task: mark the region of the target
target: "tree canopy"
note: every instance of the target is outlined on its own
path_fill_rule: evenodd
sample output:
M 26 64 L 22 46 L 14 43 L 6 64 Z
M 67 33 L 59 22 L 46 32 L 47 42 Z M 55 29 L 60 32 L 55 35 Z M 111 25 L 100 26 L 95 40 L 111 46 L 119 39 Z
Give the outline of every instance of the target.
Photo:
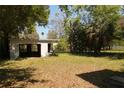
M 49 6 L 35 6 L 29 5 L 31 6 L 24 5 L 20 6 L 18 5 L 8 6 L 10 5 L 6 5 L 4 6 L 0 6 L 0 36 L 2 37 L 4 44 L 5 48 L 4 46 L 3 53 L 4 53 L 3 55 L 4 57 L 8 57 L 9 55 L 9 39 L 13 36 L 14 36 L 18 37 L 18 33 L 27 31 L 29 32 L 36 31 L 35 28 L 36 24 L 41 25 L 39 26 L 44 26 L 48 23 L 49 11 Z
M 118 20 L 120 16 L 120 12 L 119 14 L 121 7 L 119 6 L 97 6 L 93 5 L 87 6 L 70 6 L 66 5 L 68 6 L 60 6 L 60 8 L 65 15 L 65 30 L 68 36 L 68 40 L 70 45 L 70 51 L 74 53 L 84 52 L 90 52 L 99 53 L 102 48 L 110 45 L 113 38 L 113 34 L 117 29 L 117 20 Z
M 36 23 L 40 25 L 44 26 L 46 25 L 48 21 L 49 11 L 49 7 L 47 6 L 0 6 L 0 15 L 1 13 L 0 18 L 0 29 L 1 35 L 5 33 L 7 34 L 14 35 L 12 34 L 17 34 L 19 32 L 24 31 L 26 30 L 30 32 L 30 31 L 34 31 L 35 29 L 35 27 Z

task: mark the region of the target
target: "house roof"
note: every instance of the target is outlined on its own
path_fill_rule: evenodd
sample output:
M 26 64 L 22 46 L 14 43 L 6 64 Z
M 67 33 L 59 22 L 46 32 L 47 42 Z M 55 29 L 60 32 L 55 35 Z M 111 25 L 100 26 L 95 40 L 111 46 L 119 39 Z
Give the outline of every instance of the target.
M 56 43 L 60 40 L 58 39 L 49 39 L 37 40 L 24 39 L 18 40 L 20 39 L 14 39 L 9 41 L 13 43 L 17 43 L 24 44 L 22 43 L 27 44 L 42 43 Z
M 60 40 L 58 39 L 45 39 L 41 40 L 38 40 L 38 42 L 58 42 Z

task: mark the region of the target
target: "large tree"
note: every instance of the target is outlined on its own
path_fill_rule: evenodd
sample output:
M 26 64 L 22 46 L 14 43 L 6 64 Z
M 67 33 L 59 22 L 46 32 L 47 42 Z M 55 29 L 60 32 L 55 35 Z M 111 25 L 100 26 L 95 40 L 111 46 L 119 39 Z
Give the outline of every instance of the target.
M 30 32 L 35 31 L 35 28 L 36 24 L 44 26 L 47 24 L 48 20 L 49 11 L 49 7 L 47 6 L 23 6 L 25 5 L 21 6 L 12 6 L 7 5 L 3 6 L 0 6 L 0 35 L 2 38 L 4 43 L 4 47 L 2 57 L 6 57 L 5 58 L 9 57 L 9 41 L 12 36 L 16 36 L 17 37 L 19 32 L 26 31 Z
M 68 39 L 70 44 L 70 47 L 71 51 L 75 53 L 80 52 L 87 51 L 91 52 L 93 51 L 95 53 L 99 53 L 102 47 L 108 46 L 110 44 L 113 37 L 113 34 L 116 30 L 116 26 L 117 20 L 119 17 L 120 6 L 60 6 L 60 8 L 65 15 L 66 16 L 65 21 L 65 29 L 68 33 L 69 37 Z

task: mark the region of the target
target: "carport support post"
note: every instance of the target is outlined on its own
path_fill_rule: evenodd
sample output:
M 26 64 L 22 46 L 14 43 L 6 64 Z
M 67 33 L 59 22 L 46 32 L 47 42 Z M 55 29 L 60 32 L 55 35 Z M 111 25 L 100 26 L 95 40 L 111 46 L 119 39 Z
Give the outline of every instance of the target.
M 44 57 L 48 55 L 48 43 L 41 43 L 41 57 Z

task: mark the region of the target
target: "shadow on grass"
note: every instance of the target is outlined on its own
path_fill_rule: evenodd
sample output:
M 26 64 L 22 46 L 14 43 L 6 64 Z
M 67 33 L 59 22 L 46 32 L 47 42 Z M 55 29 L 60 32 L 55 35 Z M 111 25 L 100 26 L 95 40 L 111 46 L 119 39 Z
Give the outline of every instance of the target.
M 97 55 L 93 53 L 87 53 L 77 54 L 73 54 L 69 53 L 72 55 L 84 56 L 91 57 L 109 57 L 111 59 L 124 59 L 124 52 L 102 52 L 98 55 Z
M 30 57 L 18 57 L 20 58 L 16 58 L 15 61 L 20 61 L 28 59 Z
M 43 80 L 45 79 L 39 80 L 34 79 L 30 78 L 34 75 L 33 72 L 34 70 L 35 72 L 35 69 L 27 68 L 23 69 L 25 68 L 21 69 L 9 69 L 3 68 L 5 69 L 0 69 L 0 88 L 23 88 L 27 87 L 27 85 L 38 83 L 46 83 L 50 81 L 51 80 Z
M 102 88 L 115 88 L 113 87 L 117 88 L 115 87 L 121 87 L 119 86 L 110 84 L 113 82 L 110 80 L 111 76 L 119 76 L 124 77 L 124 72 L 121 72 L 109 70 L 105 69 L 105 70 L 96 71 L 85 73 L 78 74 L 75 76 L 77 76 L 95 85 Z
M 34 69 L 28 68 L 24 69 L 0 69 L 0 87 L 21 87 L 19 88 L 24 87 L 26 87 L 26 82 L 29 81 L 31 76 L 32 76 L 32 71 L 33 73 Z M 23 80 L 24 83 L 17 84 L 18 82 L 22 82 Z
M 0 60 L 0 65 L 1 67 L 7 64 L 9 64 L 8 61 L 10 60 L 7 60 L 3 59 L 5 60 Z
M 30 78 L 35 74 L 32 73 L 36 70 L 32 68 L 6 68 L 6 66 L 11 65 L 9 64 L 13 65 L 13 63 L 6 63 L 8 62 L 4 60 L 4 62 L 3 60 L 0 64 L 0 67 L 3 67 L 1 68 L 0 69 L 0 88 L 23 88 L 28 87 L 26 86 L 31 84 L 38 83 L 45 83 L 50 81 L 48 80 L 43 80 L 45 79 L 41 80 L 34 79 Z M 4 67 L 5 65 L 5 69 Z
M 108 57 L 112 59 L 124 59 L 124 52 L 116 52 L 118 53 L 114 52 L 113 53 L 111 52 L 106 53 L 108 52 L 102 52 L 101 55 L 103 57 Z
M 20 59 L 11 60 L 7 60 L 3 59 L 5 60 L 0 60 L 0 67 L 12 65 L 16 64 L 15 63 L 15 61 L 21 61 L 26 59 L 24 58 L 18 58 Z
M 27 59 L 27 57 L 23 58 L 19 58 L 21 57 L 18 58 L 13 60 L 7 59 L 0 59 L 0 66 L 2 66 L 12 64 L 12 62 L 7 62 L 10 61 L 21 61 Z

